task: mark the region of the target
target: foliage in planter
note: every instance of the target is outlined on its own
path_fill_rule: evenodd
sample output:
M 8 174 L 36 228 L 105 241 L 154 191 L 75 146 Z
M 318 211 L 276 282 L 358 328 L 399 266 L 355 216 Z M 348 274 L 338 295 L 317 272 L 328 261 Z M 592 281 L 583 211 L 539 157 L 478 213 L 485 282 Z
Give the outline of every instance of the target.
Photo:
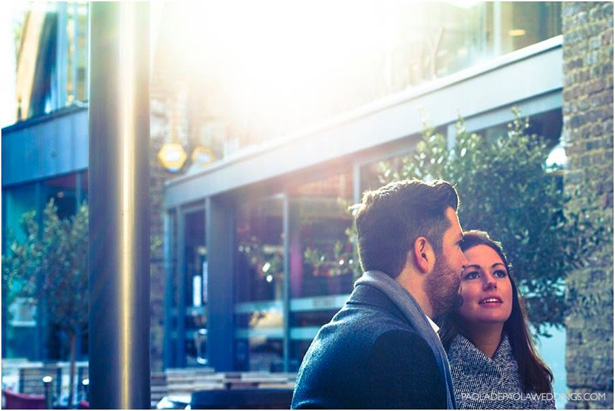
M 44 210 L 42 233 L 34 211 L 23 214 L 21 222 L 26 238 L 24 242 L 11 241 L 9 252 L 4 256 L 3 273 L 9 291 L 8 298 L 9 302 L 17 298 L 33 298 L 44 301 L 44 306 L 49 316 L 69 336 L 71 369 L 70 370 L 69 405 L 74 397 L 75 360 L 77 335 L 78 331 L 87 329 L 89 292 L 88 291 L 88 207 L 84 203 L 79 209 L 75 216 L 61 220 L 57 214 L 57 207 L 52 199 Z
M 527 305 L 530 320 L 539 334 L 546 335 L 545 325 L 563 326 L 567 308 L 564 281 L 568 272 L 587 263 L 593 247 L 606 239 L 609 234 L 602 221 L 588 217 L 599 206 L 591 193 L 574 193 L 586 199 L 585 208 L 575 213 L 566 208 L 573 195 L 564 191 L 560 172 L 555 173 L 547 167 L 549 148 L 542 137 L 528 134 L 529 121 L 520 119 L 518 112 L 514 110 L 515 119 L 508 127 L 508 134 L 490 139 L 466 131 L 462 119 L 458 121 L 455 146 L 449 151 L 445 136 L 427 129 L 412 156 L 405 158 L 401 170 L 393 171 L 390 164 L 381 163 L 383 184 L 399 179 L 416 178 L 425 180 L 442 179 L 455 184 L 460 197 L 459 217 L 464 230 L 479 229 L 489 232 L 492 238 L 502 242 Z
M 335 277 L 352 273 L 356 280 L 361 274 L 361 269 L 358 256 L 356 230 L 353 224 L 344 230 L 344 237 L 334 243 L 333 252 L 310 246 L 306 247 L 303 254 L 304 262 L 310 265 L 313 269 L 312 273 L 314 277 Z M 350 214 L 352 209 L 351 202 L 347 199 L 341 197 L 337 199 L 337 206 L 342 214 Z
M 284 269 L 283 255 L 279 250 L 265 246 L 260 239 L 254 236 L 241 240 L 239 246 L 239 252 L 245 255 L 247 261 L 250 265 L 257 273 L 259 279 L 267 279 L 268 277 L 277 281 L 283 281 Z
M 354 231 L 349 228 L 345 230 L 345 234 L 349 241 L 336 241 L 333 248 L 333 260 L 327 252 L 312 247 L 307 247 L 304 252 L 304 262 L 308 264 L 313 268 L 312 276 L 316 277 L 335 277 L 351 273 L 355 274 L 360 271 L 358 260 L 355 249 L 350 239 Z

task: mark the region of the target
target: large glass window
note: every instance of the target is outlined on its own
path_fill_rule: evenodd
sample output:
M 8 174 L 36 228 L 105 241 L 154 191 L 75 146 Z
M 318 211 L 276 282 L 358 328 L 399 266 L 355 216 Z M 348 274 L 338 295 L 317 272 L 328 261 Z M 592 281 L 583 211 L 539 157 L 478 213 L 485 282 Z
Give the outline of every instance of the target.
M 352 204 L 352 174 L 350 172 L 295 187 L 290 190 L 290 240 L 289 245 L 291 298 L 346 294 L 350 293 L 352 289 L 354 271 L 357 261 L 353 251 L 351 226 L 353 218 L 347 208 Z
M 170 209 L 168 215 L 168 224 L 169 236 L 164 240 L 168 240 L 165 258 L 167 265 L 165 269 L 168 273 L 167 281 L 165 281 L 165 318 L 164 349 L 165 367 L 172 367 L 178 365 L 177 354 L 177 349 L 179 337 L 177 331 L 178 325 L 179 277 L 178 257 L 179 255 L 179 226 L 178 221 L 179 217 L 176 209 Z
M 65 175 L 49 179 L 43 181 L 43 185 L 45 205 L 53 199 L 54 203 L 58 209 L 58 216 L 61 218 L 65 218 L 74 215 L 77 207 L 77 177 L 75 173 Z
M 207 291 L 208 267 L 206 237 L 205 208 L 202 202 L 193 204 L 183 209 L 169 211 L 168 218 L 169 249 L 165 250 L 167 262 L 166 270 L 170 273 L 169 281 L 165 285 L 165 314 L 166 318 L 164 342 L 165 367 L 195 367 L 207 365 L 207 307 L 208 295 Z
M 495 41 L 493 48 L 496 55 L 508 53 L 531 45 L 555 36 L 561 34 L 561 3 L 553 2 L 494 2 L 488 3 L 493 19 L 488 31 L 493 32 Z
M 207 277 L 208 273 L 207 250 L 205 240 L 205 209 L 198 209 L 184 214 L 184 260 L 185 268 L 184 285 L 185 289 L 184 298 L 185 315 L 184 317 L 186 366 L 193 366 L 204 365 L 207 363 L 206 356 L 207 325 L 206 309 L 207 297 Z
M 349 171 L 328 178 L 296 186 L 289 190 L 289 253 L 291 310 L 290 325 L 290 370 L 297 369 L 318 328 L 329 321 L 352 291 L 355 275 L 359 270 L 357 257 L 353 247 L 352 216 L 347 208 L 353 203 L 353 174 Z
M 198 13 L 179 4 L 165 5 L 165 17 L 177 24 L 162 24 L 163 34 L 171 30 L 187 47 L 179 48 L 172 42 L 160 43 L 160 55 L 171 56 L 186 84 L 199 84 L 182 92 L 189 103 L 192 144 L 208 146 L 221 159 L 251 146 L 298 131 L 379 99 L 487 62 L 492 59 L 561 34 L 561 2 L 485 2 L 460 0 L 440 2 L 377 1 L 327 4 L 321 9 L 317 2 L 308 2 L 301 6 L 288 8 L 282 4 L 259 5 L 250 10 L 250 19 L 237 19 L 231 2 L 203 2 Z M 194 43 L 194 27 L 203 27 L 203 42 Z M 227 53 L 229 43 L 237 50 L 245 48 L 245 53 Z M 271 41 L 275 33 L 286 33 L 280 39 Z M 344 21 L 344 30 L 339 30 L 340 21 Z M 286 18 L 271 18 L 282 13 Z M 237 33 L 250 32 L 250 37 Z M 313 33 L 313 25 L 320 29 Z
M 81 173 L 78 177 L 77 186 L 78 186 L 78 190 L 80 190 L 80 194 L 78 197 L 78 202 L 80 203 L 87 202 L 88 200 L 88 196 L 89 192 L 88 187 L 88 172 L 87 170 Z
M 57 208 L 57 213 L 60 218 L 68 218 L 75 215 L 78 205 L 83 201 L 83 197 L 85 193 L 83 187 L 83 179 L 84 173 L 71 173 L 41 181 L 44 202 L 43 206 L 49 203 L 52 199 Z M 57 319 L 50 317 L 48 327 L 49 334 L 47 342 L 47 355 L 49 359 L 58 359 L 67 358 L 68 353 L 63 342 L 66 337 L 64 332 Z M 87 342 L 87 328 L 80 333 L 80 338 L 78 342 L 78 355 L 81 356 L 88 353 Z
M 38 355 L 38 345 L 31 342 L 37 340 L 36 327 L 36 301 L 29 299 L 19 298 L 9 301 L 9 291 L 3 275 L 2 294 L 3 298 L 2 313 L 2 320 L 3 356 L 10 358 L 23 358 L 36 359 Z M 20 222 L 24 213 L 38 210 L 37 183 L 30 183 L 3 189 L 2 229 L 3 245 L 3 253 L 7 253 L 9 245 L 13 241 L 23 242 L 26 238 L 26 233 L 22 230 Z
M 25 234 L 21 228 L 20 223 L 23 214 L 29 211 L 38 211 L 37 192 L 36 183 L 30 183 L 3 189 L 3 196 L 4 203 L 3 212 L 3 238 L 5 241 L 4 253 L 7 250 L 8 242 L 12 240 L 21 241 L 25 240 Z
M 283 312 L 284 284 L 284 198 L 279 196 L 269 198 L 247 203 L 239 208 L 236 218 L 236 302 L 236 369 L 244 370 L 270 371 L 283 369 L 283 343 L 284 321 Z
M 53 199 L 59 218 L 67 218 L 75 215 L 78 206 L 87 196 L 87 172 L 67 174 L 39 181 L 8 188 L 3 190 L 3 252 L 7 252 L 11 241 L 24 242 L 25 234 L 20 226 L 20 222 L 24 214 L 29 211 L 36 211 L 39 224 L 44 222 L 43 208 Z M 31 339 L 37 322 L 35 302 L 31 300 L 17 299 L 11 303 L 11 327 L 7 331 L 7 349 L 5 353 L 9 356 L 20 356 L 36 358 L 37 354 L 33 353 L 34 345 L 22 344 L 20 338 Z M 43 342 L 45 359 L 56 359 L 65 358 L 67 354 L 63 350 L 62 340 L 66 337 L 57 323 L 57 319 L 49 318 L 44 320 L 48 335 Z M 87 330 L 82 330 L 78 343 L 77 351 L 78 359 L 87 354 Z
M 83 3 L 75 2 L 68 5 L 67 14 L 67 24 L 66 28 L 67 38 L 67 105 L 75 100 L 84 101 L 88 100 L 87 79 L 87 67 L 88 57 L 87 53 L 88 41 L 88 3 Z
M 19 39 L 18 49 L 17 86 L 17 118 L 21 120 L 50 113 L 63 107 L 70 105 L 75 101 L 86 101 L 88 97 L 87 81 L 88 71 L 88 12 L 89 6 L 87 2 L 46 2 L 44 7 L 34 6 L 24 12 L 17 30 Z M 33 74 L 33 63 L 36 69 Z

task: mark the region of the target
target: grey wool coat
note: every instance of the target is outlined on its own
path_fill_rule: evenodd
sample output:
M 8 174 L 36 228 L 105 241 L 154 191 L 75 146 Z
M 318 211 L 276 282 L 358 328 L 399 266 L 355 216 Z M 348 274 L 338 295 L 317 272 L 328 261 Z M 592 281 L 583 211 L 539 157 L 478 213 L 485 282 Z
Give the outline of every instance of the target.
M 292 408 L 359 409 L 371 408 L 382 409 L 447 409 L 447 397 L 445 385 L 432 350 L 392 301 L 381 291 L 369 285 L 357 285 L 348 301 L 329 323 L 322 327 L 305 356 L 297 377 L 297 382 L 292 401 Z
M 518 365 L 513 355 L 509 338 L 505 334 L 493 358 L 489 358 L 464 336 L 458 334 L 453 340 L 448 350 L 448 354 L 457 402 L 460 409 L 555 409 L 554 393 L 538 394 L 534 392 L 524 393 L 520 379 Z

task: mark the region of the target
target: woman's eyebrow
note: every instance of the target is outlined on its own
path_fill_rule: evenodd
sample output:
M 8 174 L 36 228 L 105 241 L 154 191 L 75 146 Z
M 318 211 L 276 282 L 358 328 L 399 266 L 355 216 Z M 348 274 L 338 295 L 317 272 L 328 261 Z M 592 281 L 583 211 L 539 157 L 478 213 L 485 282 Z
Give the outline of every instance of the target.
M 493 264 L 492 267 L 493 268 L 499 265 L 506 267 L 505 266 L 503 263 L 498 262 L 498 263 Z
M 474 264 L 472 265 L 468 265 L 464 267 L 463 271 L 464 271 L 470 268 L 480 269 L 480 266 L 478 265 Z

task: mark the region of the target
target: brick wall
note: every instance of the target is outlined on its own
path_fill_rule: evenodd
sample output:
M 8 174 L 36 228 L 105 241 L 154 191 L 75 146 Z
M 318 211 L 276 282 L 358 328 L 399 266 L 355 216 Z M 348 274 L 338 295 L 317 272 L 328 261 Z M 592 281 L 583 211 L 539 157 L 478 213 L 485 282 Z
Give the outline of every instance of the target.
M 569 162 L 569 170 L 565 182 L 570 191 L 581 190 L 591 194 L 576 194 L 569 211 L 577 212 L 588 207 L 593 209 L 589 218 L 594 221 L 603 221 L 604 226 L 613 227 L 613 4 L 604 2 L 584 3 L 564 3 L 562 10 L 564 73 L 563 107 L 564 134 Z M 566 407 L 572 409 L 613 408 L 613 254 L 611 230 L 610 239 L 603 247 L 597 248 L 586 268 L 571 272 L 567 282 L 567 292 L 571 299 L 570 313 L 566 320 L 567 336 L 566 359 L 568 393 L 606 393 L 602 396 L 567 402 Z M 586 199 L 595 196 L 589 205 Z
M 150 334 L 150 359 L 152 372 L 161 371 L 163 366 L 164 316 L 164 281 L 163 248 L 164 244 L 163 221 L 164 212 L 163 205 L 164 184 L 168 179 L 177 176 L 166 171 L 158 160 L 157 155 L 163 144 L 171 140 L 171 129 L 176 88 L 179 68 L 174 59 L 169 58 L 169 50 L 173 45 L 169 27 L 162 25 L 155 48 L 150 87 L 150 208 L 150 238 L 151 248 L 150 271 L 150 306 L 151 311 Z

